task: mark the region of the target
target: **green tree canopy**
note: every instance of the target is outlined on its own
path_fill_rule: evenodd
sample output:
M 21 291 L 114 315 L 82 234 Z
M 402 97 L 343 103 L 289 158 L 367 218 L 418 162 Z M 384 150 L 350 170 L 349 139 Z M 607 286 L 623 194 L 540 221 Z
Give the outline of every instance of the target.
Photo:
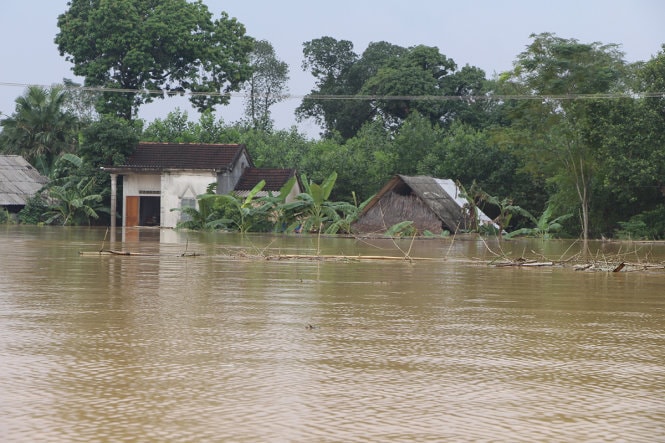
M 10 116 L 0 121 L 0 126 L 3 130 L 0 134 L 0 151 L 5 153 L 21 155 L 44 175 L 48 175 L 54 163 L 59 155 L 64 152 L 71 152 L 75 149 L 77 141 L 76 132 L 78 124 L 77 118 L 71 113 L 65 110 L 65 105 L 67 101 L 67 91 L 61 86 L 55 86 L 49 89 L 38 86 L 29 86 L 24 95 L 17 98 L 15 112 Z
M 245 85 L 246 99 L 245 114 L 255 129 L 270 129 L 272 125 L 270 108 L 283 100 L 288 89 L 287 84 L 289 77 L 289 69 L 286 63 L 277 59 L 273 46 L 267 40 L 261 40 L 256 42 L 254 50 L 250 55 L 250 61 L 253 71 L 252 75 Z
M 625 64 L 622 54 L 614 44 L 603 45 L 597 42 L 586 44 L 573 39 L 564 39 L 549 33 L 530 36 L 533 40 L 524 52 L 518 55 L 513 71 L 504 76 L 503 80 L 516 84 L 516 88 L 538 96 L 543 96 L 541 100 L 525 100 L 515 107 L 512 124 L 514 140 L 521 144 L 525 161 L 535 175 L 548 177 L 549 182 L 555 186 L 560 200 L 564 200 L 566 196 L 575 196 L 580 210 L 581 232 L 584 240 L 588 239 L 590 222 L 589 217 L 593 185 L 598 166 L 595 145 L 588 140 L 587 133 L 590 126 L 590 95 L 619 91 L 623 84 Z
M 467 66 L 458 71 L 455 62 L 439 52 L 438 48 L 421 45 L 405 48 L 385 42 L 370 43 L 361 57 L 353 52 L 353 45 L 347 41 L 338 41 L 328 36 L 304 43 L 304 57 L 303 69 L 309 69 L 317 80 L 315 89 L 303 101 L 296 111 L 299 118 L 312 118 L 324 128 L 324 135 L 330 137 L 338 134 L 345 140 L 354 136 L 364 124 L 379 117 L 392 130 L 398 128 L 413 111 L 429 118 L 432 123 L 445 125 L 456 119 L 468 119 L 477 123 L 485 119 L 479 117 L 485 110 L 464 97 L 483 94 L 485 87 L 485 74 L 481 69 Z M 461 97 L 450 101 L 449 96 Z
M 59 32 L 55 40 L 61 55 L 74 64 L 73 73 L 85 78 L 85 86 L 104 88 L 97 105 L 101 114 L 111 113 L 130 120 L 141 104 L 172 94 L 189 93 L 192 104 L 199 110 L 211 109 L 216 105 L 229 103 L 229 92 L 238 90 L 251 74 L 248 57 L 253 47 L 253 38 L 246 36 L 243 25 L 223 11 L 220 18 L 214 20 L 208 9 L 201 1 L 169 0 L 70 0 L 67 11 L 58 17 Z
M 303 43 L 303 51 L 304 59 L 302 65 L 302 70 L 309 70 L 316 81 L 316 88 L 312 90 L 309 97 L 304 99 L 300 106 L 296 110 L 296 116 L 301 120 L 312 117 L 324 130 L 323 135 L 329 137 L 336 133 L 340 133 L 345 138 L 351 137 L 367 117 L 359 116 L 353 105 L 346 101 L 330 100 L 329 96 L 340 95 L 352 95 L 358 92 L 357 85 L 349 84 L 348 79 L 349 71 L 359 57 L 353 50 L 353 44 L 346 40 L 337 40 L 328 36 Z

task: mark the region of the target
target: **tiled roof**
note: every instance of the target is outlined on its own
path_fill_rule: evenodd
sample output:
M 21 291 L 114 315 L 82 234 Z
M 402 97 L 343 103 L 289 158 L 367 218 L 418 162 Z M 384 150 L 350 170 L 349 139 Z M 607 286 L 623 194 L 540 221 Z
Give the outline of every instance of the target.
M 236 191 L 248 191 L 253 189 L 261 180 L 265 180 L 266 184 L 263 189 L 265 191 L 279 191 L 284 184 L 296 173 L 295 169 L 282 169 L 260 168 L 246 168 L 235 188 Z
M 189 144 L 167 143 L 151 143 L 141 142 L 135 152 L 130 156 L 125 165 L 116 166 L 111 169 L 156 169 L 161 170 L 165 169 L 202 170 L 222 170 L 232 168 L 242 152 L 246 152 L 245 145 L 237 144 Z
M 17 155 L 0 155 L 0 206 L 11 205 L 25 205 L 27 200 L 36 194 L 42 186 L 48 182 L 47 178 L 43 176 L 21 156 Z

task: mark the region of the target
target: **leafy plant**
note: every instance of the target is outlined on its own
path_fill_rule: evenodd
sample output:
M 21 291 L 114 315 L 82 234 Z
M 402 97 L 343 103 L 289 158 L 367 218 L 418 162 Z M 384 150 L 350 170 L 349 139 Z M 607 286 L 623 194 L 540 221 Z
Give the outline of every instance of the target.
M 660 204 L 653 210 L 643 212 L 632 217 L 627 222 L 618 222 L 620 228 L 615 231 L 616 236 L 621 239 L 640 240 L 640 239 L 657 240 L 665 238 L 665 205 Z
M 36 225 L 42 223 L 45 219 L 44 214 L 48 212 L 48 207 L 42 194 L 39 193 L 27 200 L 26 204 L 20 212 L 19 210 L 18 216 L 19 222 L 25 224 L 31 224 Z
M 341 204 L 336 208 L 343 214 L 326 229 L 326 233 L 331 234 L 335 234 L 340 232 L 348 234 L 351 233 L 351 226 L 358 218 L 360 213 L 368 203 L 372 200 L 373 196 L 358 204 L 356 193 L 352 191 L 352 195 L 354 204 L 346 204 L 348 205 Z
M 301 232 L 315 232 L 319 233 L 323 232 L 326 225 L 330 226 L 335 224 L 340 218 L 338 211 L 349 210 L 349 206 L 354 206 L 346 202 L 332 202 L 328 200 L 335 183 L 337 176 L 336 172 L 332 172 L 320 185 L 309 181 L 303 173 L 302 180 L 305 190 L 296 197 L 296 201 L 283 204 L 282 209 L 288 213 L 293 221 L 287 230 L 293 231 L 300 227 Z
M 194 207 L 173 208 L 171 211 L 179 211 L 188 216 L 188 220 L 180 221 L 175 228 L 180 228 L 196 230 L 213 230 L 223 228 L 228 224 L 232 223 L 232 219 L 222 219 L 217 215 L 219 214 L 218 207 L 219 200 L 221 196 L 213 193 L 208 193 L 197 196 L 197 204 L 198 208 Z
M 8 223 L 10 220 L 10 216 L 8 211 L 4 208 L 0 208 L 0 224 Z
M 456 185 L 460 190 L 460 196 L 467 200 L 467 204 L 464 206 L 466 223 L 466 229 L 471 232 L 479 232 L 480 223 L 479 210 L 477 204 L 483 197 L 484 193 L 478 184 L 474 180 L 468 190 L 464 187 L 460 181 L 456 181 Z
M 101 207 L 102 195 L 94 193 L 95 178 L 81 177 L 74 174 L 55 179 L 45 188 L 48 202 L 48 208 L 46 212 L 45 224 L 60 223 L 64 225 L 73 225 L 90 224 L 91 219 L 99 219 L 99 212 L 106 210 Z M 72 165 L 79 170 L 83 163 L 81 158 L 73 154 L 65 153 L 55 163 L 54 174 L 68 169 L 64 161 Z
M 403 221 L 393 225 L 387 229 L 385 235 L 389 237 L 408 237 L 412 236 L 416 234 L 416 229 L 413 225 L 413 221 Z
M 498 225 L 498 229 L 492 225 L 482 228 L 486 231 L 499 236 L 501 239 L 502 234 L 507 226 L 508 226 L 514 214 L 522 214 L 525 212 L 518 206 L 514 205 L 512 199 L 508 198 L 499 199 L 498 197 L 492 196 L 485 192 L 482 192 L 482 200 L 499 208 L 499 214 L 493 221 Z
M 266 217 L 271 207 L 271 203 L 263 204 L 255 200 L 256 195 L 265 187 L 265 180 L 261 180 L 249 193 L 244 200 L 232 193 L 219 196 L 220 200 L 229 204 L 233 209 L 233 215 L 231 219 L 233 223 L 242 234 L 248 232 L 257 221 L 257 218 Z
M 528 211 L 521 209 L 518 212 L 529 219 L 535 226 L 532 228 L 522 228 L 507 234 L 505 238 L 512 238 L 518 236 L 525 236 L 538 237 L 542 239 L 550 239 L 554 237 L 554 235 L 562 229 L 562 222 L 573 216 L 570 214 L 566 214 L 552 219 L 553 207 L 550 203 L 541 216 L 537 219 L 531 214 Z

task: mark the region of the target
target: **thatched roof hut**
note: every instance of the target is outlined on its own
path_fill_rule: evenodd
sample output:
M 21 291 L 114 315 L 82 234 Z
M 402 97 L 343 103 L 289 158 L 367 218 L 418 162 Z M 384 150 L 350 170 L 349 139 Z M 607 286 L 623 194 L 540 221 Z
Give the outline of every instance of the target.
M 428 231 L 438 235 L 445 230 L 452 232 L 469 229 L 472 225 L 466 199 L 461 196 L 458 188 L 452 180 L 434 178 L 427 176 L 415 176 L 395 175 L 375 196 L 365 207 L 354 224 L 352 229 L 356 233 L 383 233 L 395 224 L 405 221 L 413 221 L 413 227 L 420 233 Z M 479 218 L 481 223 L 492 223 L 491 219 L 477 208 Z

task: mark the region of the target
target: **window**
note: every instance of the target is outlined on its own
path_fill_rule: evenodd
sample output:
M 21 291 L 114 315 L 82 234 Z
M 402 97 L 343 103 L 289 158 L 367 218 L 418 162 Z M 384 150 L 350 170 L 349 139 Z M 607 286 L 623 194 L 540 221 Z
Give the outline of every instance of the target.
M 180 205 L 181 209 L 188 208 L 196 208 L 196 199 L 194 198 L 181 198 Z M 181 211 L 180 220 L 178 221 L 183 222 L 191 220 L 191 216 L 183 211 Z

